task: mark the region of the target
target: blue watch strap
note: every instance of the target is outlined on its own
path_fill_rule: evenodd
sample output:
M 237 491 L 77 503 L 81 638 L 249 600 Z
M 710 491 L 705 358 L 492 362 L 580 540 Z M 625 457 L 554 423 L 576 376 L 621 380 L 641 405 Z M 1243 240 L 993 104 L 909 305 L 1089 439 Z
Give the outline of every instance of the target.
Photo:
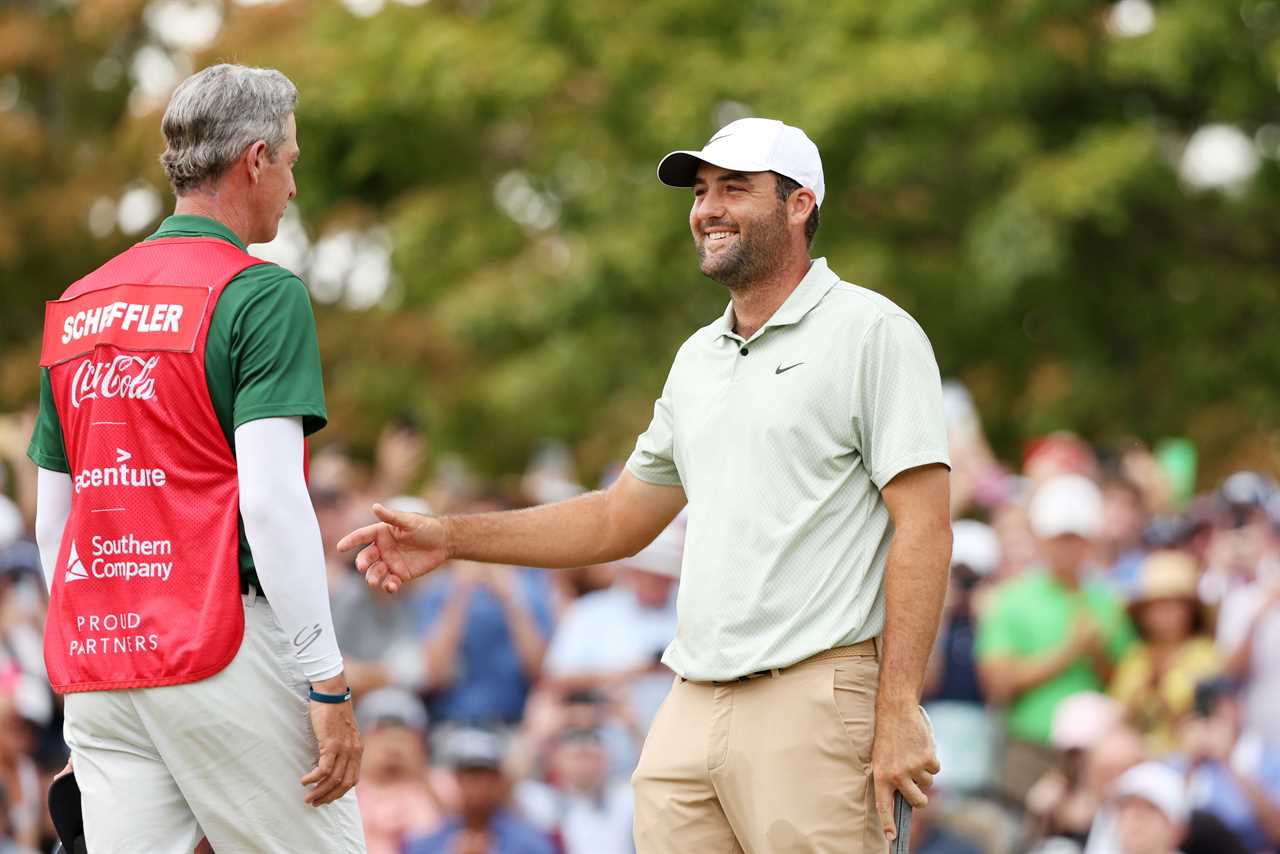
M 343 694 L 326 694 L 318 692 L 313 688 L 309 688 L 309 699 L 316 702 L 331 704 L 339 704 L 351 701 L 352 692 L 349 686 Z

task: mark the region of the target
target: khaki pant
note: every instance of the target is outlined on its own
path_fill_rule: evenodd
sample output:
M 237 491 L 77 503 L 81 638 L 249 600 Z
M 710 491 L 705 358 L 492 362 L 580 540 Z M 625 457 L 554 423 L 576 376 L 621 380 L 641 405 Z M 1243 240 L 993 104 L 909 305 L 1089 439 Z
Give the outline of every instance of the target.
M 878 669 L 875 647 L 870 641 L 821 655 L 769 675 L 723 684 L 690 682 L 678 677 L 650 729 L 633 779 L 636 803 L 634 835 L 638 854 L 687 854 L 821 852 L 845 854 L 878 854 L 889 851 L 875 811 L 870 759 Z
M 336 802 L 317 808 L 306 805 L 300 778 L 314 766 L 318 754 L 309 718 L 306 680 L 289 652 L 289 643 L 264 598 L 245 595 L 245 634 L 238 654 L 226 668 L 208 679 L 186 684 L 144 689 L 74 693 L 66 695 L 64 736 L 72 752 L 75 775 L 81 790 L 88 851 L 94 854 L 189 854 L 205 834 L 217 854 L 258 853 L 364 852 L 363 831 L 353 789 Z

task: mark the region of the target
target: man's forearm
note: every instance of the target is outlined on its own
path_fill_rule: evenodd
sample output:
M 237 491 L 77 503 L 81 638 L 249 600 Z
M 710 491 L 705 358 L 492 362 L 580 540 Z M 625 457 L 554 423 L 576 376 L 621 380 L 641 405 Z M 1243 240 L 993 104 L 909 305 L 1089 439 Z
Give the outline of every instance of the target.
M 1251 666 L 1253 639 L 1253 627 L 1251 626 L 1244 639 L 1223 661 L 1223 673 L 1238 679 L 1242 679 L 1248 676 Z
M 566 694 L 578 691 L 596 690 L 603 686 L 612 684 L 617 681 L 615 673 L 591 672 L 589 673 L 577 673 L 565 675 L 544 675 L 540 684 L 555 692 Z
M 1255 639 L 1262 623 L 1271 610 L 1264 606 L 1253 616 L 1241 642 L 1236 646 L 1223 662 L 1223 671 L 1229 675 L 1241 679 L 1247 677 L 1252 667 L 1252 655 Z
M 547 648 L 547 641 L 533 616 L 520 599 L 521 595 L 517 584 L 513 584 L 511 589 L 497 596 L 507 621 L 507 625 L 525 677 L 531 681 L 535 681 L 540 673 Z
M 1022 694 L 1057 676 L 1077 659 L 1077 655 L 1069 645 L 1065 644 L 1048 652 L 1030 659 L 999 658 L 984 662 L 978 667 L 982 683 L 990 700 L 999 704 L 1006 704 Z
M 669 677 L 671 672 L 660 664 L 639 664 L 618 670 L 605 670 L 567 674 L 551 674 L 542 676 L 542 683 L 552 690 L 565 694 L 577 691 L 610 688 L 626 684 L 643 676 L 665 671 Z
M 1094 671 L 1099 682 L 1104 686 L 1109 684 L 1115 670 L 1115 662 L 1105 649 L 1089 650 L 1088 660 Z
M 887 561 L 885 587 L 886 591 L 885 624 L 877 705 L 887 708 L 897 708 L 903 705 L 913 706 L 919 703 L 927 662 L 935 641 L 947 585 L 951 540 L 950 528 L 921 524 L 898 528 L 894 534 Z
M 360 549 L 355 562 L 369 584 L 395 592 L 402 583 L 433 570 L 453 558 L 494 565 L 566 568 L 607 563 L 638 553 L 668 525 L 687 501 L 680 486 L 648 484 L 625 470 L 606 491 L 594 492 L 561 502 L 517 511 L 440 517 L 398 512 L 376 504 L 372 508 L 380 521 L 347 534 L 338 543 L 339 550 Z
M 393 685 L 395 681 L 389 668 L 380 662 L 374 661 L 363 661 L 353 660 L 347 657 L 344 661 L 346 683 L 357 697 L 372 691 L 389 685 Z
M 453 683 L 457 670 L 456 666 L 471 594 L 470 588 L 455 589 L 441 612 L 441 617 L 424 643 L 424 660 L 427 690 L 435 691 L 442 690 Z
M 1273 843 L 1280 839 L 1280 804 L 1273 802 L 1267 791 L 1248 775 L 1242 774 L 1235 770 L 1228 761 L 1222 764 L 1226 767 L 1239 788 L 1245 795 L 1259 824 Z
M 632 537 L 615 521 L 608 492 L 596 491 L 561 502 L 513 511 L 443 517 L 448 552 L 451 557 L 486 563 L 554 568 L 569 568 L 607 563 L 633 554 L 648 543 Z

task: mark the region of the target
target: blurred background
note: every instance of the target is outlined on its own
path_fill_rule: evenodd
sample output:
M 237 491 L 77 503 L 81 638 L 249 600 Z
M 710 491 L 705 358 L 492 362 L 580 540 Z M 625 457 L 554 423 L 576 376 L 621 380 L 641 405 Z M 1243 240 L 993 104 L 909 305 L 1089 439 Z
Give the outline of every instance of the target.
M 653 169 L 667 150 L 701 145 L 721 124 L 751 114 L 802 126 L 822 150 L 828 190 L 815 248 L 843 278 L 887 294 L 925 326 L 948 386 L 958 563 L 930 686 L 946 773 L 916 835 L 916 851 L 1125 850 L 1160 834 L 1120 832 L 1143 818 L 1130 801 L 1156 806 L 1186 851 L 1272 851 L 1280 842 L 1280 733 L 1264 712 L 1280 705 L 1280 360 L 1272 320 L 1280 309 L 1280 3 L 1275 0 L 931 0 L 716 3 L 652 0 L 626 8 L 595 0 L 2 0 L 0 14 L 0 534 L 0 851 L 47 848 L 42 780 L 64 762 L 58 701 L 48 693 L 39 656 L 44 594 L 31 533 L 34 470 L 24 455 L 33 415 L 43 303 L 107 258 L 152 232 L 173 204 L 161 171 L 159 119 L 172 88 L 189 73 L 219 60 L 279 68 L 298 84 L 299 194 L 274 242 L 252 250 L 301 274 L 316 304 L 331 421 L 313 445 L 312 489 L 326 541 L 335 612 L 368 740 L 361 801 L 374 854 L 434 832 L 459 851 L 629 851 L 629 770 L 670 674 L 654 660 L 672 634 L 680 524 L 633 563 L 555 573 L 456 564 L 399 601 L 371 594 L 331 545 L 379 499 L 437 513 L 516 506 L 564 497 L 607 481 L 644 428 L 679 342 L 723 310 L 726 292 L 698 274 L 686 223 L 689 194 L 659 185 Z M 1060 637 L 1031 637 L 1015 615 L 1063 605 L 1031 580 L 1073 576 L 1097 592 L 1092 606 L 1069 600 Z M 1039 685 L 1002 677 L 1018 660 L 1061 653 L 1065 669 Z M 1183 783 L 1172 805 L 1141 760 L 1160 759 Z

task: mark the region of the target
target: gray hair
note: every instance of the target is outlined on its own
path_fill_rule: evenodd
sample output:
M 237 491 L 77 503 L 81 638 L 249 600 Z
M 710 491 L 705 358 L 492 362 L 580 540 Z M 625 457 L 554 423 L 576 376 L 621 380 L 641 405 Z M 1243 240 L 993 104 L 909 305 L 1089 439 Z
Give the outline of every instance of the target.
M 297 87 L 278 70 L 219 64 L 202 70 L 183 81 L 173 93 L 162 120 L 162 129 L 167 145 L 160 161 L 177 195 L 182 195 L 220 177 L 247 148 L 261 139 L 267 144 L 268 156 L 273 159 L 285 138 L 287 117 L 293 112 L 298 98 Z

